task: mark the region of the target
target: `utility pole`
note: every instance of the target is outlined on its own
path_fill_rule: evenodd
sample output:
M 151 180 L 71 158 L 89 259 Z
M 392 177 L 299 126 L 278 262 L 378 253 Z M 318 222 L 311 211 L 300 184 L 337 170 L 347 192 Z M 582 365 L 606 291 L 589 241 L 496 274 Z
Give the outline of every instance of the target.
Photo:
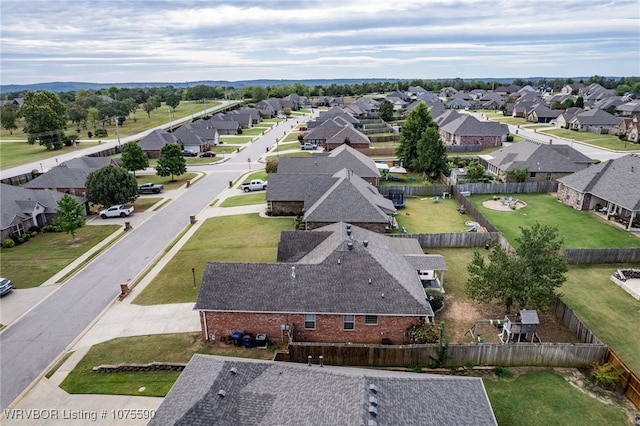
M 117 115 L 115 118 L 116 130 L 118 145 L 119 149 L 121 146 L 119 131 L 119 119 Z

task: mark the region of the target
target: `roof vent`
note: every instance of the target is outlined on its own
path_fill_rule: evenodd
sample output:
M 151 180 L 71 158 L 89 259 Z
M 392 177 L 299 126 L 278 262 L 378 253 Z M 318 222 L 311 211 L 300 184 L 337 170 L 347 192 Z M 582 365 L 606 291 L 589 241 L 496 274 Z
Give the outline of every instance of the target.
M 378 406 L 378 400 L 375 396 L 371 396 L 370 395 L 369 400 L 370 405 Z
M 377 422 L 375 420 L 369 419 L 368 422 L 368 426 L 377 426 Z
M 368 280 L 368 284 L 371 285 L 372 284 L 372 280 L 370 277 Z
M 296 278 L 296 273 L 295 266 L 292 266 L 291 269 L 291 276 L 292 278 Z
M 232 367 L 229 371 L 231 372 L 229 373 L 235 374 L 233 375 L 237 374 L 237 369 L 236 367 Z
M 378 391 L 378 390 L 377 386 L 373 383 L 372 383 L 370 384 L 369 385 L 369 390 L 374 393 L 377 393 Z
M 218 395 L 219 396 L 222 398 L 224 398 L 226 395 L 226 391 L 224 389 L 220 389 L 222 390 L 219 390 Z
M 372 416 L 377 416 L 378 412 L 377 407 L 373 405 L 370 405 L 368 410 L 370 414 L 374 415 Z
M 347 223 L 346 228 L 349 232 L 351 230 L 351 226 L 352 225 L 348 224 Z
M 368 240 L 364 240 L 363 243 L 364 247 L 368 247 L 368 242 L 369 244 Z
M 341 259 L 338 258 L 337 261 L 338 265 L 342 264 L 341 263 Z
M 352 231 L 350 230 L 352 229 L 347 229 L 347 231 L 346 231 L 348 236 L 351 236 Z
M 348 249 L 351 250 L 353 249 L 353 244 L 352 242 L 348 242 L 347 245 Z

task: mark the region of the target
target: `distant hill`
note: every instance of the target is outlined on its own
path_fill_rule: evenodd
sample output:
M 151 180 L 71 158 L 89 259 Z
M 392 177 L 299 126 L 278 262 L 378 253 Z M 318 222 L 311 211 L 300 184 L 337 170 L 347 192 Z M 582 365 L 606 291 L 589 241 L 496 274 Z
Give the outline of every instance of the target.
M 74 92 L 80 89 L 91 90 L 96 90 L 108 88 L 112 86 L 119 88 L 130 88 L 163 87 L 171 86 L 175 88 L 186 88 L 198 85 L 218 86 L 230 88 L 241 89 L 251 86 L 267 86 L 290 85 L 297 83 L 309 86 L 328 86 L 332 84 L 340 85 L 385 82 L 410 81 L 410 79 L 377 78 L 367 78 L 365 79 L 314 79 L 294 80 L 284 79 L 280 80 L 274 79 L 266 79 L 235 81 L 213 80 L 182 82 L 145 82 L 111 83 L 67 82 L 50 82 L 20 85 L 18 84 L 0 85 L 0 94 L 13 92 L 46 90 L 52 92 Z M 495 82 L 501 84 L 510 84 L 516 78 L 475 78 L 461 80 L 466 81 L 474 81 Z M 544 79 L 550 80 L 554 78 L 544 77 L 529 77 L 522 80 L 529 81 L 538 81 Z M 574 81 L 586 80 L 590 77 L 572 77 Z M 442 79 L 423 79 L 433 81 L 440 81 L 455 80 L 450 78 Z

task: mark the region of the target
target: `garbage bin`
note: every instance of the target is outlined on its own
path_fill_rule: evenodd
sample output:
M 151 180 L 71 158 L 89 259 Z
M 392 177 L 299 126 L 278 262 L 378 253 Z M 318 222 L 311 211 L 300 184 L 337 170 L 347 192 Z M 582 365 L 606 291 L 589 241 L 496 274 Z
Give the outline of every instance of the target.
M 268 343 L 267 339 L 267 335 L 263 333 L 261 333 L 256 335 L 255 342 L 256 347 L 267 347 Z
M 241 332 L 234 332 L 233 334 L 232 332 L 231 339 L 233 340 L 234 344 L 234 345 L 239 347 L 242 346 L 243 333 Z
M 246 335 L 244 335 L 243 339 L 245 349 L 246 348 L 252 348 L 254 343 L 254 339 L 252 335 L 248 334 Z

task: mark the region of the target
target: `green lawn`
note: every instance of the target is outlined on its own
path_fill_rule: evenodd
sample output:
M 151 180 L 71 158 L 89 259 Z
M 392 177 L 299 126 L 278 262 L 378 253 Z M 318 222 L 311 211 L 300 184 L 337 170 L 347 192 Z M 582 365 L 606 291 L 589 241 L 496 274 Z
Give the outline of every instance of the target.
M 27 242 L 9 249 L 5 248 L 0 249 L 0 263 L 2 276 L 10 277 L 16 289 L 30 288 L 38 286 L 53 276 L 101 241 L 121 227 L 120 225 L 102 225 L 100 226 L 85 226 L 78 230 L 75 240 L 72 240 L 70 234 L 49 232 L 38 235 Z
M 398 211 L 396 218 L 399 227 L 405 227 L 407 232 L 411 234 L 434 233 L 447 233 L 464 232 L 470 227 L 465 225 L 465 221 L 473 219 L 467 215 L 462 215 L 457 212 L 458 202 L 454 199 L 441 199 L 435 204 L 432 197 L 424 197 L 422 198 L 410 198 L 406 199 L 406 207 Z
M 0 169 L 4 170 L 24 164 L 34 162 L 43 162 L 43 169 L 47 169 L 55 165 L 53 163 L 56 157 L 65 154 L 76 151 L 81 152 L 81 148 L 86 148 L 92 146 L 97 145 L 97 141 L 81 142 L 77 148 L 66 146 L 59 150 L 47 150 L 42 146 L 36 144 L 32 145 L 25 142 L 4 142 L 0 143 Z
M 187 181 L 193 179 L 200 174 L 192 172 L 188 172 L 184 174 L 176 177 L 174 181 L 171 181 L 171 176 L 165 177 L 161 177 L 157 175 L 144 174 L 142 175 L 138 174 L 136 177 L 138 184 L 148 183 L 161 184 L 163 185 L 165 191 L 177 189 L 186 184 Z
M 289 142 L 277 143 L 276 147 L 269 152 L 273 153 L 290 150 L 297 149 L 299 149 L 299 144 L 296 140 L 295 142 Z
M 600 134 L 596 134 L 589 132 L 580 132 L 562 128 L 554 129 L 546 130 L 542 133 L 551 135 L 569 140 L 573 138 L 576 141 L 582 142 L 603 148 L 620 151 L 640 151 L 640 145 L 635 143 L 627 142 L 620 140 L 616 135 Z
M 536 371 L 527 373 L 511 379 L 483 379 L 498 424 L 502 426 L 513 425 L 521 426 L 560 425 L 566 426 L 603 425 L 628 425 L 629 421 L 624 410 L 613 405 L 606 404 L 591 397 L 574 387 L 558 374 L 551 371 Z
M 251 205 L 262 204 L 266 204 L 265 196 L 265 192 L 256 192 L 245 195 L 241 195 L 229 197 L 223 201 L 220 205 L 220 207 L 233 207 Z
M 168 263 L 158 275 L 133 302 L 143 305 L 170 303 L 195 302 L 199 290 L 193 288 L 192 268 L 195 268 L 197 282 L 201 279 L 206 262 L 275 262 L 281 230 L 292 230 L 294 225 L 293 218 L 262 218 L 256 214 L 217 217 L 206 220 L 198 230 Z
M 505 116 L 501 114 L 495 114 L 487 115 L 488 119 L 506 124 L 513 125 L 519 125 L 523 126 L 531 123 L 526 120 L 526 119 L 519 117 Z
M 490 222 L 496 226 L 513 245 L 516 237 L 520 235 L 520 227 L 530 227 L 536 223 L 557 227 L 565 248 L 611 248 L 640 247 L 640 238 L 596 216 L 591 212 L 576 210 L 558 201 L 554 196 L 547 194 L 512 194 L 512 196 L 527 203 L 526 207 L 513 211 L 498 211 L 482 207 L 482 202 L 491 199 L 492 195 L 488 194 L 477 194 L 468 198 Z
M 272 359 L 276 347 L 265 350 L 240 348 L 222 344 L 213 345 L 201 339 L 199 333 L 172 334 L 118 338 L 102 343 L 94 345 L 60 385 L 62 389 L 72 394 L 110 394 L 164 397 L 180 375 L 180 372 L 146 372 L 124 373 L 94 373 L 91 368 L 101 365 L 111 365 L 123 363 L 137 363 L 164 362 L 187 363 L 195 353 L 263 359 Z M 142 392 L 138 391 L 142 387 L 146 389 Z
M 254 137 L 250 136 L 241 136 L 227 135 L 229 136 L 224 136 L 220 137 L 220 142 L 221 140 L 224 144 L 237 145 L 241 145 L 246 144 L 252 141 Z M 216 149 L 220 149 L 225 147 L 219 147 Z
M 260 180 L 267 181 L 268 175 L 265 170 L 261 170 L 261 171 L 251 173 L 247 175 L 245 175 L 242 182 L 247 183 L 251 181 L 252 180 Z
M 619 268 L 640 268 L 640 264 L 633 265 L 591 265 L 571 266 L 567 276 L 567 280 L 560 290 L 562 294 L 562 299 L 578 316 L 597 337 L 612 348 L 636 374 L 640 376 L 640 303 L 610 280 L 610 276 Z

